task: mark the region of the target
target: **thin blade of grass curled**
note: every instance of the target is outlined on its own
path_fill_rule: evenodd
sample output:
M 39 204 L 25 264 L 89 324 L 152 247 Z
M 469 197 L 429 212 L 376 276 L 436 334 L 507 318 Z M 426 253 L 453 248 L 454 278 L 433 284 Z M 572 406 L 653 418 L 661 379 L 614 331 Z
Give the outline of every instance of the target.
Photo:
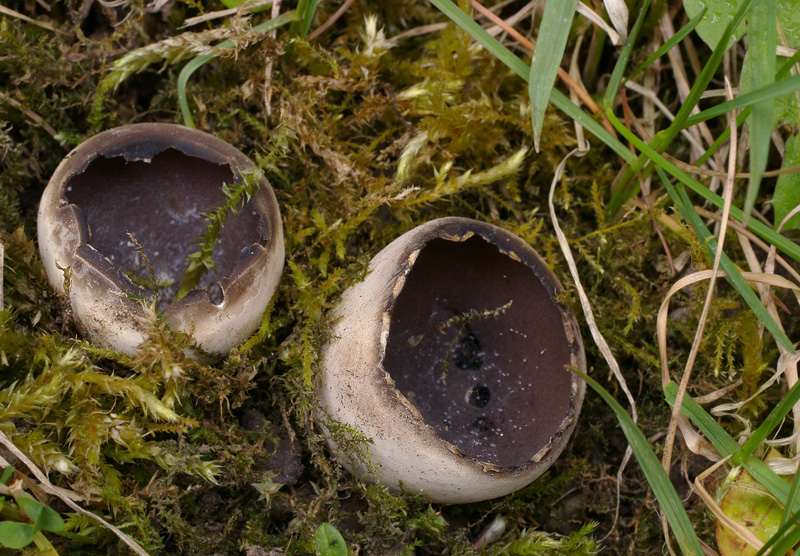
M 215 52 L 198 56 L 184 66 L 178 77 L 177 84 L 178 100 L 184 120 L 184 124 L 188 127 L 192 128 L 196 127 L 194 123 L 188 103 L 186 92 L 186 88 L 188 81 L 194 72 L 207 63 L 217 57 L 223 51 L 235 47 L 237 43 L 232 39 L 227 39 L 214 48 Z M 291 11 L 283 14 L 278 17 L 256 26 L 252 30 L 256 32 L 267 32 L 285 25 L 297 20 L 298 16 L 297 11 Z

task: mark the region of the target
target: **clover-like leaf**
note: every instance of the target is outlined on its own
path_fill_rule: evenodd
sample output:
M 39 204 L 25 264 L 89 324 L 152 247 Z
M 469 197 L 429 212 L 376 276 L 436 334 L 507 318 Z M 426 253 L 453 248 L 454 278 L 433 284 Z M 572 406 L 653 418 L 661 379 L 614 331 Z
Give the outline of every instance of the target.
M 26 547 L 32 542 L 35 532 L 32 525 L 24 523 L 12 521 L 4 521 L 0 523 L 0 545 L 13 549 L 18 549 Z
M 750 475 L 746 471 L 742 470 L 723 498 L 720 506 L 722 510 L 728 517 L 741 524 L 761 540 L 769 539 L 779 528 L 783 513 L 783 507 Z M 722 556 L 755 556 L 757 550 L 750 546 L 728 527 L 718 520 L 716 531 L 717 547 Z
M 19 497 L 16 501 L 18 506 L 22 510 L 34 521 L 34 533 L 40 530 L 44 530 L 52 532 L 59 532 L 64 530 L 65 523 L 59 514 L 54 510 L 32 498 Z
M 344 539 L 339 531 L 332 525 L 328 523 L 323 523 L 317 529 L 315 537 L 315 548 L 319 556 L 347 556 L 347 548 Z

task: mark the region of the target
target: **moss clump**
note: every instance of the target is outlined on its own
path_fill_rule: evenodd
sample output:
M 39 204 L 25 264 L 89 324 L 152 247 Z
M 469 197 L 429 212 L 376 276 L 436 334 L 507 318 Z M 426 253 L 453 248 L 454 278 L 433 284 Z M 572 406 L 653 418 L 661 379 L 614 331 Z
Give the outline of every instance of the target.
M 280 33 L 274 39 L 251 29 L 267 15 L 237 16 L 188 31 L 179 28 L 186 17 L 223 8 L 217 1 L 179 2 L 154 14 L 139 0 L 113 7 L 85 2 L 86 9 L 55 3 L 45 15 L 38 3 L 12 1 L 8 7 L 56 25 L 55 33 L 11 17 L 0 19 L 0 213 L 0 241 L 5 247 L 4 310 L 0 311 L 0 427 L 62 487 L 81 495 L 84 504 L 109 515 L 153 554 L 243 554 L 251 546 L 288 554 L 312 554 L 319 523 L 335 523 L 352 550 L 362 554 L 482 554 L 473 544 L 498 514 L 508 519 L 504 534 L 490 549 L 492 554 L 593 554 L 614 522 L 616 474 L 626 446 L 612 413 L 589 395 L 573 442 L 546 477 L 503 499 L 457 507 L 442 507 L 351 478 L 326 452 L 313 408 L 319 349 L 328 337 L 327 315 L 345 288 L 362 278 L 373 254 L 418 223 L 440 216 L 463 216 L 489 221 L 516 233 L 542 253 L 567 287 L 561 301 L 580 312 L 545 210 L 553 169 L 575 142 L 571 124 L 555 110 L 545 116 L 540 154 L 528 151 L 532 136 L 525 84 L 453 24 L 430 34 L 396 39 L 407 28 L 442 23 L 442 16 L 423 2 L 356 2 L 321 41 Z M 35 246 L 36 205 L 49 177 L 68 150 L 88 136 L 115 125 L 143 121 L 178 121 L 177 76 L 181 63 L 232 37 L 238 46 L 196 71 L 186 89 L 197 126 L 230 142 L 253 159 L 274 187 L 284 219 L 288 270 L 256 334 L 218 363 L 201 364 L 183 355 L 191 339 L 170 329 L 150 306 L 150 337 L 135 358 L 96 348 L 80 338 L 67 306 L 48 287 Z M 556 194 L 557 215 L 568 235 L 596 315 L 638 400 L 642 429 L 649 435 L 664 429 L 670 411 L 662 399 L 654 320 L 663 295 L 674 280 L 669 261 L 690 258 L 695 268 L 709 267 L 705 252 L 658 191 L 615 222 L 606 221 L 604 205 L 621 163 L 595 144 L 586 158 L 569 162 L 566 181 Z M 762 371 L 777 357 L 735 295 L 724 288 L 715 301 L 694 375 L 705 390 L 743 378 L 729 400 L 747 399 L 763 381 Z M 632 465 L 621 485 L 620 522 L 602 545 L 610 552 L 661 553 L 663 539 L 641 471 Z M 702 284 L 679 295 L 672 303 L 670 355 L 679 360 L 688 350 L 705 293 Z M 68 529 L 79 536 L 53 540 L 63 554 L 108 554 L 122 551 L 115 538 L 76 515 L 68 515 Z M 588 74 L 603 74 L 613 63 L 611 53 L 590 45 Z M 686 505 L 698 529 L 707 537 L 712 525 L 694 498 Z M 746 417 L 755 417 L 775 395 L 771 389 L 746 407 Z M 313 28 L 339 7 L 321 3 Z M 590 368 L 603 369 L 598 353 L 587 345 Z M 368 441 L 341 430 L 358 450 Z M 595 370 L 595 377 L 614 389 L 612 381 Z M 742 263 L 745 255 L 731 248 L 732 259 Z M 797 332 L 796 320 L 787 319 L 787 329 Z

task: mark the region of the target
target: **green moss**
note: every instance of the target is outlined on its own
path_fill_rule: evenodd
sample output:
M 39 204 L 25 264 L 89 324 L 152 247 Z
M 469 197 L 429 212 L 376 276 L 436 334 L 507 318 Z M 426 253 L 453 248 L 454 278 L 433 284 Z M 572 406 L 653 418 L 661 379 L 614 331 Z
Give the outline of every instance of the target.
M 0 427 L 61 486 L 92 498 L 85 504 L 108 515 L 155 554 L 240 554 L 249 546 L 281 549 L 287 554 L 313 554 L 315 532 L 322 522 L 334 523 L 352 549 L 362 554 L 481 554 L 472 543 L 499 514 L 509 521 L 505 532 L 491 550 L 493 554 L 593 553 L 613 522 L 616 501 L 615 476 L 626 446 L 612 414 L 589 394 L 575 438 L 550 472 L 532 485 L 499 500 L 446 508 L 351 477 L 328 453 L 314 408 L 320 346 L 329 338 L 328 314 L 346 288 L 365 276 L 370 258 L 400 234 L 431 218 L 454 215 L 490 221 L 515 233 L 539 250 L 566 285 L 560 302 L 581 312 L 545 210 L 553 169 L 575 144 L 573 125 L 554 109 L 546 113 L 540 154 L 524 150 L 532 141 L 525 84 L 453 24 L 436 33 L 390 43 L 407 26 L 443 21 L 426 3 L 404 1 L 355 4 L 320 41 L 249 35 L 245 23 L 214 23 L 190 36 L 178 28 L 184 16 L 222 8 L 217 2 L 180 2 L 167 14 L 149 14 L 139 1 L 112 10 L 93 3 L 88 18 L 57 2 L 48 18 L 68 32 L 53 34 L 10 18 L 0 20 L 0 86 L 18 105 L 0 96 L 0 156 L 0 241 L 5 247 L 4 309 L 0 315 Z M 136 358 L 94 347 L 81 338 L 67 306 L 48 286 L 35 246 L 36 205 L 48 179 L 69 148 L 99 130 L 135 121 L 177 121 L 176 78 L 181 63 L 216 41 L 238 35 L 243 45 L 195 73 L 187 88 L 198 127 L 227 140 L 251 157 L 273 186 L 282 212 L 287 256 L 286 273 L 257 333 L 222 361 L 203 365 L 184 356 L 191 339 L 174 331 L 150 308 L 149 338 Z M 595 143 L 588 156 L 571 162 L 554 199 L 600 327 L 605 332 L 639 404 L 640 422 L 648 437 L 664 429 L 670 412 L 662 397 L 654 320 L 664 294 L 674 281 L 667 257 L 690 252 L 694 268 L 710 267 L 703 248 L 656 194 L 615 223 L 606 221 L 604 205 L 620 163 Z M 715 300 L 694 374 L 701 391 L 744 380 L 725 402 L 745 399 L 757 390 L 777 355 L 734 294 L 723 286 Z M 613 552 L 661 553 L 663 539 L 642 474 L 632 465 L 621 488 L 621 521 L 603 545 Z M 677 295 L 671 305 L 669 345 L 673 377 L 682 370 L 705 296 L 702 283 Z M 288 438 L 297 445 L 303 470 L 267 500 L 250 485 L 278 473 L 267 463 Z M 122 552 L 114 537 L 72 515 L 69 529 L 91 541 L 60 540 L 61 553 L 90 555 Z M 362 454 L 369 440 L 333 423 L 324 423 L 344 449 Z M 609 388 L 614 386 L 583 328 L 591 372 Z M 746 406 L 743 415 L 752 420 L 777 395 L 772 389 Z M 710 522 L 694 501 L 686 503 L 698 529 L 709 535 Z M 268 425 L 250 431 L 242 422 L 250 408 L 263 415 Z M 592 56 L 602 74 L 614 64 L 610 51 Z M 316 21 L 324 21 L 338 6 L 321 3 Z M 742 265 L 745 256 L 732 244 L 728 253 Z M 264 75 L 272 63 L 269 96 Z M 379 15 L 374 25 L 364 23 L 370 13 Z M 743 425 L 724 422 L 735 434 Z M 23 13 L 33 4 L 13 3 Z M 797 331 L 796 316 L 786 326 Z

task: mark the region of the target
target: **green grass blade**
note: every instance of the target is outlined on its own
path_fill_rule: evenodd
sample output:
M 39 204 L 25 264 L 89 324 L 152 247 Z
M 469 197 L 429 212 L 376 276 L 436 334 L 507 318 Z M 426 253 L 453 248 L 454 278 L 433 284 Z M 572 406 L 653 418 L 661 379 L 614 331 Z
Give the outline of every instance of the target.
M 679 43 L 695 29 L 705 15 L 707 9 L 705 6 L 695 17 L 680 29 L 654 53 L 644 62 L 635 69 L 626 79 L 628 81 L 632 79 L 651 65 L 654 61 L 658 59 Z
M 319 0 L 308 0 L 307 2 L 303 2 L 305 5 L 305 9 L 301 12 L 302 24 L 302 35 L 303 37 L 307 36 L 310 30 L 319 2 Z
M 445 14 L 449 18 L 467 32 L 479 43 L 519 76 L 527 82 L 530 76 L 530 69 L 528 65 L 488 33 L 459 8 L 449 0 L 431 0 L 432 4 Z M 612 135 L 596 121 L 572 102 L 556 88 L 552 88 L 550 94 L 550 100 L 554 105 L 565 113 L 604 143 L 627 162 L 631 162 L 635 157 L 628 148 Z
M 696 166 L 700 166 L 717 151 L 722 144 L 727 141 L 730 135 L 730 128 L 726 127 L 720 135 L 702 156 L 695 163 Z M 800 49 L 798 49 L 792 57 L 786 60 L 776 74 L 776 81 L 781 80 L 788 75 L 792 68 L 800 59 Z M 739 128 L 750 114 L 752 108 L 749 106 L 744 108 L 737 118 L 736 127 Z
M 684 396 L 681 408 L 681 413 L 689 418 L 715 447 L 722 457 L 730 456 L 739 449 L 738 445 L 711 416 L 689 396 Z M 763 487 L 782 504 L 786 505 L 789 495 L 789 485 L 784 481 L 762 461 L 754 457 L 750 458 L 742 463 L 742 467 Z M 674 405 L 679 387 L 674 382 L 670 382 L 665 389 L 665 398 L 670 405 Z M 796 503 L 791 507 L 794 512 L 800 510 L 800 504 Z
M 700 556 L 704 554 L 700 542 L 677 493 L 644 435 L 621 405 L 598 383 L 580 371 L 573 370 L 585 380 L 604 400 L 613 410 L 640 466 L 663 511 L 666 515 L 678 543 L 683 553 Z
M 722 270 L 727 273 L 727 281 L 734 287 L 756 316 L 765 326 L 774 337 L 776 341 L 789 351 L 793 351 L 792 343 L 769 312 L 764 306 L 750 285 L 744 278 L 736 266 L 723 251 L 720 260 L 720 265 Z M 669 181 L 661 168 L 657 168 L 657 172 L 683 217 L 693 228 L 702 244 L 707 247 L 710 258 L 714 258 L 717 246 L 717 242 L 695 210 L 691 201 L 682 188 L 675 188 Z
M 781 67 L 778 71 L 776 75 L 776 80 L 782 79 L 789 74 L 792 68 L 800 59 L 800 48 L 794 54 L 783 63 Z
M 2 475 L 0 475 L 0 484 L 6 485 L 11 477 L 15 469 L 13 465 L 8 465 L 3 471 Z
M 289 31 L 289 36 L 294 37 L 301 36 L 306 37 L 309 31 L 319 2 L 319 0 L 298 0 L 296 10 L 299 19 L 294 20 L 291 25 Z
M 669 146 L 681 130 L 687 127 L 686 121 L 710 83 L 722 61 L 730 39 L 748 12 L 754 0 L 744 0 L 736 14 L 726 27 L 716 48 L 712 51 L 711 56 L 698 77 L 669 127 L 656 134 L 650 144 L 653 151 L 658 153 Z M 637 159 L 624 173 L 619 185 L 612 195 L 607 206 L 607 211 L 610 220 L 614 220 L 625 202 L 639 191 L 639 175 L 650 157 L 643 153 Z M 651 170 L 645 169 L 640 178 L 645 179 Z
M 195 126 L 188 103 L 186 88 L 188 81 L 194 72 L 201 67 L 218 56 L 220 54 L 204 54 L 196 57 L 186 64 L 179 74 L 177 81 L 177 89 L 179 105 L 184 119 L 184 123 L 187 127 L 195 128 Z M 260 32 L 267 32 L 297 20 L 298 16 L 296 11 L 289 11 L 273 19 L 253 27 L 253 31 Z M 222 42 L 214 48 L 217 52 L 221 52 L 227 49 L 233 48 L 235 44 L 234 40 L 229 39 Z
M 673 164 L 666 159 L 622 125 L 612 112 L 607 111 L 608 118 L 614 126 L 626 140 L 628 140 L 647 157 L 660 167 L 665 170 L 694 192 L 698 194 L 718 208 L 723 208 L 723 199 Z M 800 246 L 777 232 L 768 226 L 755 219 L 751 219 L 747 224 L 747 228 L 763 239 L 800 263 Z M 743 212 L 736 207 L 731 207 L 731 215 L 741 222 L 743 218 Z
M 681 412 L 693 422 L 713 445 L 723 458 L 729 456 L 739 449 L 739 445 L 716 421 L 713 417 L 709 414 L 690 397 L 685 395 L 681 408 Z M 674 382 L 669 382 L 664 390 L 667 403 L 672 407 L 675 403 L 679 386 Z
M 792 550 L 800 540 L 800 526 L 795 525 L 800 517 L 800 512 L 792 514 L 787 523 L 782 523 L 780 527 L 757 553 L 755 556 L 763 556 L 766 552 L 772 548 L 770 553 L 777 555 L 790 554 Z
M 640 12 L 616 63 L 607 87 L 604 97 L 604 104 L 606 108 L 612 107 L 615 98 L 618 92 L 623 79 L 623 74 L 629 60 L 631 53 L 639 34 L 650 4 L 649 2 L 643 2 Z
M 798 515 L 792 515 L 789 509 L 797 504 L 798 495 L 800 495 L 800 473 L 796 472 L 789 490 L 789 495 L 781 520 L 781 527 L 795 523 L 797 520 Z
M 537 45 L 530 68 L 528 87 L 529 96 L 531 104 L 531 118 L 533 130 L 535 151 L 539 153 L 539 143 L 546 109 L 549 103 L 550 93 L 554 85 L 558 69 L 562 59 L 571 28 L 571 24 L 577 4 L 577 0 L 562 0 L 555 2 L 546 2 L 537 40 Z
M 196 128 L 190 109 L 186 92 L 186 86 L 190 78 L 195 71 L 218 56 L 214 54 L 204 54 L 196 57 L 186 64 L 179 74 L 177 81 L 177 88 L 179 105 L 184 119 L 184 125 L 191 128 Z M 219 48 L 228 48 L 233 46 L 233 41 L 227 40 L 219 45 Z
M 776 29 L 775 0 L 756 0 L 751 9 L 748 28 L 749 42 L 748 56 L 752 56 L 752 65 L 754 69 L 752 73 L 753 87 L 757 89 L 765 89 L 774 84 L 775 67 Z M 773 126 L 774 98 L 769 98 L 754 105 L 750 122 L 749 144 L 750 150 L 750 177 L 743 210 L 746 222 L 752 212 L 760 187 L 761 180 L 766 167 Z
M 727 50 L 730 38 L 749 12 L 754 0 L 745 0 L 742 4 L 734 17 L 727 26 L 717 46 L 712 52 L 711 56 L 693 85 L 686 99 L 682 104 L 668 130 L 670 130 L 668 143 L 686 126 L 685 121 L 699 101 L 702 94 L 706 91 L 718 68 Z
M 788 392 L 741 447 L 732 457 L 734 464 L 738 464 L 750 457 L 772 431 L 780 425 L 784 418 L 798 401 L 800 401 L 800 383 L 798 383 Z
M 731 131 L 730 126 L 726 126 L 714 142 L 698 160 L 694 164 L 698 167 L 711 157 L 720 148 L 722 144 L 726 142 L 730 136 Z M 742 112 L 737 116 L 736 125 L 737 130 L 743 124 L 751 112 L 751 107 L 748 106 L 742 110 Z
M 612 135 L 600 124 L 596 121 L 588 114 L 582 110 L 567 97 L 555 88 L 552 88 L 550 100 L 554 105 L 580 124 L 584 128 L 603 142 L 625 161 L 629 163 L 635 160 L 635 155 L 622 143 Z
M 732 110 L 753 106 L 754 110 L 759 103 L 766 102 L 779 97 L 795 92 L 800 89 L 800 74 L 775 82 L 768 86 L 757 89 L 731 100 L 719 104 L 715 106 L 702 111 L 686 120 L 685 126 L 690 127 L 707 120 L 724 114 Z

